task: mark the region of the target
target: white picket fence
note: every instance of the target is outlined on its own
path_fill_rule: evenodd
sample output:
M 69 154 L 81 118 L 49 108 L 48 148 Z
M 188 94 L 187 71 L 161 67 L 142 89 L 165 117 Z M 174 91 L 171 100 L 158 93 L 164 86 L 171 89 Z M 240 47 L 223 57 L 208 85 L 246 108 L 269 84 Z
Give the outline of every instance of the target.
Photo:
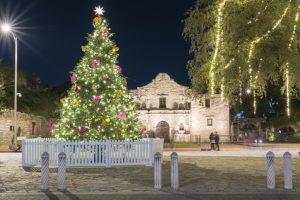
M 83 167 L 100 166 L 108 167 L 113 166 L 142 165 L 152 165 L 154 161 L 154 154 L 158 152 L 162 153 L 163 149 L 163 139 L 145 139 L 133 141 L 114 141 L 110 140 L 102 141 L 67 141 L 52 139 L 27 139 L 22 141 L 22 166 L 25 167 L 41 166 L 41 155 L 44 151 L 49 153 L 49 165 L 55 168 L 58 164 L 58 154 L 63 151 L 66 155 L 66 166 L 79 166 Z

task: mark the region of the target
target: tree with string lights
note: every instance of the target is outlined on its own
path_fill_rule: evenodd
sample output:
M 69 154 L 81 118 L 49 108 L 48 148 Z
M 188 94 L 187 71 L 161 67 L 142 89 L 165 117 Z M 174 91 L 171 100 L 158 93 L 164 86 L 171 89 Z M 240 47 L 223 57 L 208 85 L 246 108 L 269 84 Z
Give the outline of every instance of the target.
M 243 0 L 197 0 L 194 8 L 189 11 L 185 20 L 184 37 L 191 42 L 190 52 L 194 55 L 188 64 L 190 76 L 192 83 L 194 93 L 210 93 L 211 95 L 218 94 L 229 99 L 230 103 L 235 106 L 241 106 L 247 104 L 251 100 L 252 113 L 256 115 L 258 104 L 260 99 L 268 95 L 268 88 L 273 87 L 278 87 L 285 99 L 286 116 L 291 117 L 291 97 L 295 96 L 299 93 L 300 83 L 300 51 L 299 40 L 300 36 L 299 23 L 300 0 L 255 0 L 251 1 Z
M 102 140 L 109 139 L 118 140 L 139 139 L 141 134 L 134 103 L 128 92 L 125 78 L 122 75 L 122 68 L 117 65 L 118 48 L 112 39 L 112 35 L 107 22 L 103 15 L 104 11 L 102 7 L 97 7 L 95 10 L 97 16 L 93 19 L 94 32 L 87 37 L 88 43 L 86 46 L 82 46 L 82 50 L 85 54 L 70 76 L 72 86 L 68 92 L 67 97 L 60 100 L 61 106 L 61 118 L 58 123 L 54 123 L 51 127 L 56 138 L 72 140 Z

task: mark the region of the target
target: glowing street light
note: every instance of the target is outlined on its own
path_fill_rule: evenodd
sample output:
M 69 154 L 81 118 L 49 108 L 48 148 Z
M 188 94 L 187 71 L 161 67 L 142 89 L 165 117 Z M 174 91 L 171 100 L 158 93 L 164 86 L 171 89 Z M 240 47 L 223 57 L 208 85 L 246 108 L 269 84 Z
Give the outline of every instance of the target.
M 14 93 L 14 129 L 14 135 L 13 146 L 14 150 L 17 150 L 18 146 L 17 148 L 17 96 L 21 95 L 17 93 L 17 68 L 18 54 L 18 50 L 17 52 L 18 47 L 17 38 L 12 29 L 12 27 L 10 24 L 6 23 L 1 26 L 1 31 L 6 34 L 11 34 L 13 37 L 15 45 L 15 76 Z
M 1 27 L 1 31 L 5 33 L 7 33 L 11 31 L 11 26 L 8 24 L 3 24 Z

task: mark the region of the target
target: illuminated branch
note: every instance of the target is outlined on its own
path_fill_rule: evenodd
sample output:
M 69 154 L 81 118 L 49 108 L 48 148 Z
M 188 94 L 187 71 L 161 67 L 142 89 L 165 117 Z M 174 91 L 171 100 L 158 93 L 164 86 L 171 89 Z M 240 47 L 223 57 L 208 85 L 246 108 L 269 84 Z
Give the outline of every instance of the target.
M 261 57 L 259 64 L 259 70 L 258 70 L 256 75 L 254 79 L 253 90 L 253 99 L 254 97 L 253 101 L 254 115 L 256 115 L 257 111 L 257 101 L 256 96 L 257 98 L 256 89 L 257 83 L 260 71 L 262 64 L 263 59 Z
M 222 79 L 221 86 L 221 98 L 224 99 L 224 95 L 225 85 L 225 79 L 224 74 Z M 232 61 L 233 63 L 235 59 L 233 58 L 225 65 L 224 70 L 226 70 L 232 63 Z
M 286 92 L 286 109 L 287 115 L 289 118 L 291 113 L 290 108 L 290 80 L 289 67 L 289 63 L 286 64 L 285 76 Z
M 290 88 L 291 88 L 290 83 L 290 74 L 289 69 L 290 69 L 288 61 L 285 66 L 286 66 L 285 71 L 284 69 L 285 79 L 285 83 L 286 101 L 286 112 L 288 117 L 290 117 L 291 113 L 291 108 L 290 110 L 291 105 L 290 98 L 291 93 Z M 295 16 L 294 26 L 293 27 L 293 31 L 290 39 L 289 42 L 288 46 L 289 50 L 291 50 L 292 44 L 295 38 L 295 36 L 297 28 L 297 24 L 299 20 L 299 11 L 298 11 Z M 300 6 L 298 6 L 298 9 L 300 9 Z
M 287 6 L 284 10 L 283 14 L 281 16 L 276 22 L 273 26 L 271 30 L 266 31 L 262 36 L 258 37 L 255 38 L 250 44 L 248 56 L 247 60 L 248 66 L 249 79 L 249 83 L 250 89 L 253 89 L 253 76 L 252 71 L 253 73 L 252 63 L 251 61 L 253 56 L 254 50 L 256 45 L 260 43 L 261 41 L 267 37 L 278 28 L 281 23 L 283 19 L 286 15 L 290 7 L 291 1 L 293 0 L 289 0 L 289 2 Z M 254 98 L 254 101 L 256 101 L 256 98 Z
M 209 71 L 210 79 L 210 89 L 211 95 L 214 95 L 215 93 L 215 69 L 217 57 L 218 55 L 221 42 L 222 32 L 221 27 L 222 29 L 223 12 L 225 4 L 227 0 L 222 0 L 220 4 L 218 6 L 218 11 L 216 29 L 216 38 L 214 54 L 213 53 L 212 62 L 210 68 L 210 73 Z

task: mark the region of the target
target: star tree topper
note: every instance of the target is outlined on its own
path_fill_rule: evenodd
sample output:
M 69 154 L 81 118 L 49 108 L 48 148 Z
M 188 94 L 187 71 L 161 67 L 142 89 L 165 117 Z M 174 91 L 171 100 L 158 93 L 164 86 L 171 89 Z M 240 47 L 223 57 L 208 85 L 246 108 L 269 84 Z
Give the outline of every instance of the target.
M 99 6 L 95 7 L 95 10 L 94 11 L 96 15 L 100 16 L 104 14 L 104 10 L 103 7 Z

